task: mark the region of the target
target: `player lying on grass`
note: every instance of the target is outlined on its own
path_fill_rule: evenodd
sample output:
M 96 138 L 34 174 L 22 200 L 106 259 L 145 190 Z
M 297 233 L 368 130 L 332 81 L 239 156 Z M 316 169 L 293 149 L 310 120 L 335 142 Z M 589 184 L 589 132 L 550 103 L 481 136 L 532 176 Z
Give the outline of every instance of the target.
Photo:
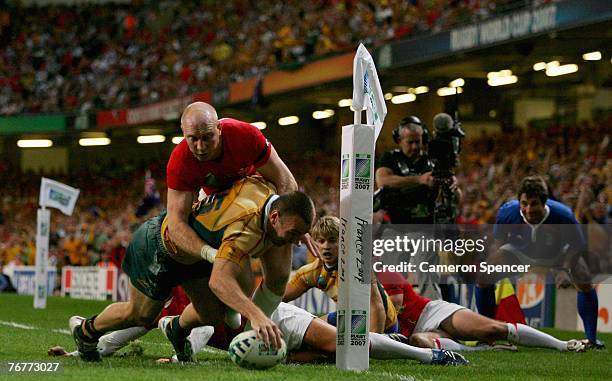
M 411 284 L 398 273 L 379 273 L 379 277 L 383 283 L 391 299 L 400 312 L 398 316 L 400 331 L 407 343 L 415 346 L 427 348 L 440 348 L 463 351 L 490 350 L 500 348 L 489 345 L 472 347 L 461 344 L 454 340 L 480 341 L 491 345 L 497 341 L 506 340 L 513 344 L 534 347 L 541 347 L 565 351 L 580 352 L 585 350 L 585 344 L 578 340 L 563 341 L 529 326 L 522 324 L 507 323 L 487 318 L 459 305 L 441 300 L 432 300 L 416 294 Z M 401 336 L 394 336 L 401 339 Z
M 147 221 L 135 232 L 123 262 L 123 269 L 130 277 L 130 301 L 112 304 L 99 314 L 80 323 L 71 317 L 69 325 L 82 359 L 90 361 L 100 360 L 96 342 L 104 333 L 131 327 L 150 325 L 155 320 L 174 286 L 182 285 L 192 303 L 164 331 L 182 361 L 189 360 L 187 336 L 192 328 L 205 325 L 214 325 L 223 320 L 228 307 L 248 318 L 257 334 L 266 344 L 271 343 L 274 348 L 280 346 L 281 333 L 269 317 L 282 298 L 266 288 L 266 277 L 276 259 L 268 249 L 294 243 L 310 229 L 315 212 L 313 203 L 308 196 L 298 191 L 277 196 L 272 185 L 255 176 L 237 181 L 228 191 L 216 194 L 199 205 L 189 219 L 190 226 L 218 252 L 212 264 L 203 260 L 192 264 L 183 264 L 174 260 L 172 254 L 178 250 L 167 234 L 167 219 L 164 214 Z M 252 286 L 251 271 L 248 265 L 251 257 L 261 257 L 264 274 L 264 283 L 251 302 Z
M 280 329 L 290 352 L 289 361 L 303 363 L 333 359 L 336 351 L 336 328 L 302 309 L 291 304 L 281 303 L 270 318 Z M 427 364 L 444 365 L 464 365 L 468 364 L 464 357 L 448 350 L 418 348 L 395 341 L 384 335 L 370 332 L 370 357 L 376 359 L 413 359 Z M 210 326 L 193 328 L 188 339 L 192 357 L 202 350 L 206 344 L 226 351 L 230 342 L 242 329 L 233 330 L 222 322 L 214 328 Z M 138 327 L 113 332 L 102 336 L 98 342 L 98 350 L 102 356 L 109 356 L 132 341 L 142 336 L 148 330 Z M 55 356 L 78 356 L 78 351 L 68 353 L 61 347 L 51 347 L 48 353 Z M 171 322 L 173 317 L 167 316 L 160 319 L 160 326 L 164 327 Z
M 313 262 L 303 266 L 293 275 L 287 285 L 283 299 L 285 303 L 297 298 L 312 288 L 318 288 L 325 292 L 333 301 L 337 303 L 338 291 L 338 241 L 340 222 L 337 217 L 327 216 L 320 218 L 312 228 L 311 234 L 319 253 L 319 257 Z M 384 289 L 373 272 L 370 300 L 370 331 L 381 333 L 391 333 L 398 332 L 397 315 L 394 305 L 390 301 Z M 336 326 L 336 312 L 332 312 L 327 317 L 327 321 L 332 325 Z

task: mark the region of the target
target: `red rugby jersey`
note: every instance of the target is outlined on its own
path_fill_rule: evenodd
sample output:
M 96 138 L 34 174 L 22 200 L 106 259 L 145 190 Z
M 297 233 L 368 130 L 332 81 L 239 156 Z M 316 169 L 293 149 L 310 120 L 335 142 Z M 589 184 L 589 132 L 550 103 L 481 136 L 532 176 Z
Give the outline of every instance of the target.
M 403 294 L 403 310 L 399 311 L 397 316 L 400 327 L 400 332 L 407 337 L 411 335 L 421 314 L 427 303 L 431 301 L 430 299 L 416 294 L 412 286 L 401 274 L 395 273 L 377 273 L 378 278 L 383 285 L 386 291 L 389 296 Z
M 268 141 L 257 128 L 248 123 L 229 118 L 219 119 L 223 149 L 222 157 L 218 160 L 212 161 L 198 161 L 191 152 L 185 140 L 178 144 L 172 152 L 167 167 L 167 187 L 179 191 L 197 192 L 201 186 L 208 195 L 227 188 L 231 186 L 235 180 L 256 173 L 256 169 L 264 165 L 269 159 L 272 147 Z

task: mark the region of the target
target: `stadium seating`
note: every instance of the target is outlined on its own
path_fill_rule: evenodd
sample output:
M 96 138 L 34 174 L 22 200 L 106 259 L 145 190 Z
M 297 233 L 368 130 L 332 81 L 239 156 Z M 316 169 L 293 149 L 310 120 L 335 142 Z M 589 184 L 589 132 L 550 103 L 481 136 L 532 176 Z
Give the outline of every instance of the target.
M 81 4 L 77 7 L 62 6 L 18 7 L 9 2 L 0 12 L 0 115 L 60 112 L 66 113 L 132 107 L 190 94 L 222 83 L 235 82 L 276 67 L 294 66 L 315 58 L 353 49 L 361 40 L 375 47 L 387 41 L 440 31 L 461 23 L 472 22 L 508 8 L 525 5 L 521 0 L 465 0 L 443 1 L 400 1 L 378 2 L 341 0 L 295 1 L 276 2 L 232 0 L 207 2 L 205 7 L 196 1 L 168 2 L 148 2 L 145 8 L 138 1 L 130 4 Z

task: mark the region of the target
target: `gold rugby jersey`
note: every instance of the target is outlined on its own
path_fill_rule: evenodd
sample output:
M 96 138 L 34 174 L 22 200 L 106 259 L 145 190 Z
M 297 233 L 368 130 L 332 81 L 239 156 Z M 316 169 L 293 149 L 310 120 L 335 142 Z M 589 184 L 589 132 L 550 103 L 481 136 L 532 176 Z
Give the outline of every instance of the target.
M 237 181 L 231 188 L 226 191 L 211 195 L 194 206 L 194 210 L 189 217 L 189 224 L 203 240 L 213 247 L 219 249 L 216 258 L 222 258 L 235 263 L 242 267 L 247 263 L 250 257 L 258 257 L 273 245 L 270 241 L 265 239 L 265 208 L 268 201 L 276 192 L 274 186 L 258 176 L 252 176 Z M 162 224 L 161 231 L 164 238 L 164 245 L 169 252 L 175 254 L 179 252 L 178 248 L 171 240 L 168 233 L 166 216 Z
M 325 292 L 327 296 L 337 303 L 338 293 L 338 273 L 336 268 L 330 271 L 326 268 L 321 260 L 317 258 L 316 260 L 299 268 L 292 277 L 289 283 L 296 288 L 304 292 L 311 288 L 317 288 Z M 381 286 L 379 289 L 386 311 L 385 330 L 391 327 L 397 322 L 397 314 L 394 306 L 386 292 Z

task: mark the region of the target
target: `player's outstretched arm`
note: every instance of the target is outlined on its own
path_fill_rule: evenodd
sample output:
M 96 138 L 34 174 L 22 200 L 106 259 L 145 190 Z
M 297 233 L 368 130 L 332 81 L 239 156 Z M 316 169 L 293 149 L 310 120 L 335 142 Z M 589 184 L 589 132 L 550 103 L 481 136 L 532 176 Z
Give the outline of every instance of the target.
M 248 298 L 240 287 L 237 279 L 241 272 L 240 266 L 235 263 L 222 258 L 215 260 L 209 283 L 210 288 L 223 303 L 249 320 L 258 337 L 267 345 L 271 345 L 275 348 L 280 348 L 281 344 L 282 334 L 278 327 Z

